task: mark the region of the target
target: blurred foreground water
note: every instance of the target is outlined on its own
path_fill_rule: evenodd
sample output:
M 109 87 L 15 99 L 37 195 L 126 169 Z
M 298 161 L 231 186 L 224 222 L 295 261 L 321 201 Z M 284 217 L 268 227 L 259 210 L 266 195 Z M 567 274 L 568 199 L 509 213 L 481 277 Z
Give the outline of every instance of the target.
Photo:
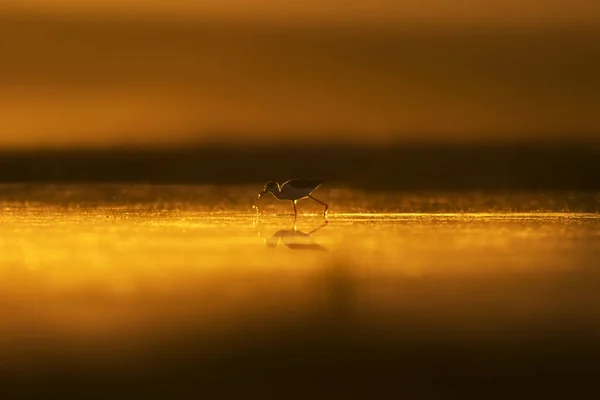
M 250 199 L 261 186 L 232 187 L 76 185 L 66 186 L 0 185 L 0 375 L 4 389 L 20 394 L 92 395 L 130 398 L 135 395 L 167 398 L 206 394 L 267 398 L 313 397 L 352 398 L 387 393 L 422 398 L 536 396 L 542 393 L 572 395 L 594 390 L 600 363 L 600 195 L 593 193 L 361 193 L 343 189 L 319 189 L 314 196 L 331 204 L 328 224 L 318 214 L 320 206 L 303 199 L 298 206 L 301 214 L 294 226 L 291 205 L 266 198 L 260 201 L 258 214 L 252 211 Z

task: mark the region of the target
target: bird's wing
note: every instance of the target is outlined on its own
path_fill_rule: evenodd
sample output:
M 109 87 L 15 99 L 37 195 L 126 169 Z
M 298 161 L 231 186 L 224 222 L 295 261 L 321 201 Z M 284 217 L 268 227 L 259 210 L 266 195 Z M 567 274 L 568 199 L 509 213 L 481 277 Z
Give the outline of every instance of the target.
M 322 184 L 325 180 L 318 178 L 309 178 L 305 179 L 293 179 L 286 182 L 282 185 L 282 189 L 285 186 L 290 186 L 296 188 L 315 188 Z

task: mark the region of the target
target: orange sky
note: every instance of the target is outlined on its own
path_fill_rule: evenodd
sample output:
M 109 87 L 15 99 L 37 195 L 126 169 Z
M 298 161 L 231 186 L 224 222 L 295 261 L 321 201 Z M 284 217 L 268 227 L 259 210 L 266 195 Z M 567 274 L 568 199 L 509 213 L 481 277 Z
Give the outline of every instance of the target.
M 125 15 L 150 16 L 162 18 L 219 17 L 242 20 L 263 19 L 293 24 L 298 22 L 305 23 L 309 21 L 340 22 L 366 22 L 381 23 L 385 21 L 439 22 L 454 24 L 470 23 L 480 25 L 499 23 L 526 24 L 566 24 L 581 23 L 597 25 L 600 17 L 600 2 L 593 0 L 378 0 L 259 0 L 175 0 L 169 1 L 159 0 L 3 0 L 4 6 L 14 10 L 42 11 L 63 14 Z
M 545 140 L 600 140 L 600 82 L 596 71 L 600 70 L 600 3 L 596 1 L 521 0 L 487 1 L 461 0 L 377 0 L 356 2 L 339 0 L 278 1 L 222 0 L 137 1 L 131 0 L 0 0 L 0 9 L 12 11 L 0 15 L 0 147 L 182 144 L 186 142 L 231 141 L 363 141 L 368 143 Z M 194 21 L 214 21 L 210 26 Z M 483 31 L 473 25 L 490 27 Z

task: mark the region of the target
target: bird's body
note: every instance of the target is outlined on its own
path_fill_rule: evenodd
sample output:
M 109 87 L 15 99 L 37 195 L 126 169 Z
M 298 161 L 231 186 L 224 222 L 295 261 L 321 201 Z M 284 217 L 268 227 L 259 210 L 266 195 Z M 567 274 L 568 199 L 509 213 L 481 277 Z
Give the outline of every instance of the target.
M 293 202 L 295 215 L 297 215 L 296 206 L 296 201 L 305 198 L 310 198 L 325 206 L 324 215 L 326 216 L 328 205 L 318 200 L 311 196 L 311 193 L 319 187 L 324 181 L 324 180 L 316 178 L 310 178 L 306 179 L 296 179 L 287 181 L 280 186 L 277 182 L 270 181 L 265 184 L 264 190 L 257 196 L 257 200 L 265 194 L 269 192 L 273 194 L 273 196 L 279 200 L 287 200 Z
M 306 198 L 324 182 L 322 179 L 318 179 L 304 179 L 290 180 L 284 183 L 280 186 L 278 191 L 271 191 L 275 197 L 281 200 L 288 200 L 295 201 Z

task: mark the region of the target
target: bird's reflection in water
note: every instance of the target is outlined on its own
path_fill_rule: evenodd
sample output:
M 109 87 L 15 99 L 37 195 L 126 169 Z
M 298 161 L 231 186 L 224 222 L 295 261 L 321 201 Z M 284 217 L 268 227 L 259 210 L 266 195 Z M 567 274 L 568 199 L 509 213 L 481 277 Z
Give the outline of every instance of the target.
M 264 242 L 266 246 L 274 248 L 280 246 L 284 246 L 290 249 L 295 250 L 327 251 L 327 248 L 315 242 L 314 238 L 311 235 L 329 224 L 326 222 L 314 229 L 308 232 L 304 232 L 297 229 L 295 221 L 291 229 L 282 229 L 277 231 L 271 236 L 264 239 Z

